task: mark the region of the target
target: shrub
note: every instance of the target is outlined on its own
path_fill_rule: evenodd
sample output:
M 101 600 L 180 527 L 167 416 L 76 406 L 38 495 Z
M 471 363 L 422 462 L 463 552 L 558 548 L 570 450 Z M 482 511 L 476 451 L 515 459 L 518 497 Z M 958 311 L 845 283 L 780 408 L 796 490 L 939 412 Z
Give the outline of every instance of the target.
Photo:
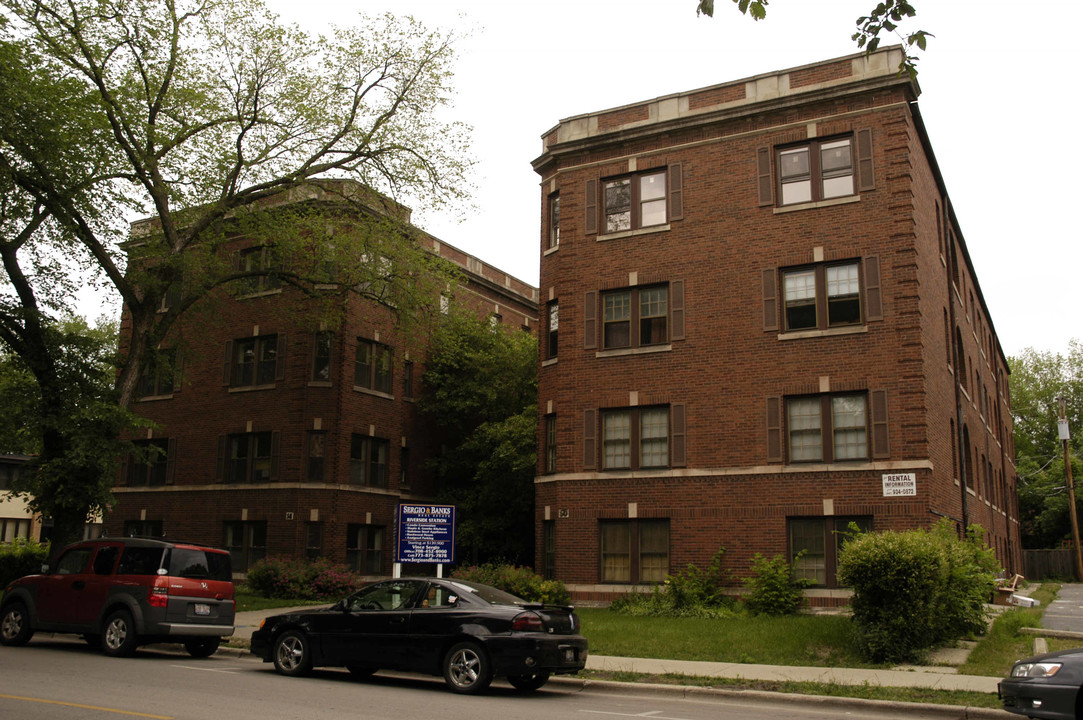
M 734 609 L 733 604 L 728 598 L 714 605 L 692 604 L 680 604 L 675 595 L 664 585 L 660 585 L 648 593 L 631 593 L 622 596 L 613 601 L 609 608 L 613 612 L 636 617 L 656 617 L 726 619 L 735 617 L 739 614 Z
M 769 560 L 757 552 L 752 561 L 753 575 L 745 581 L 745 603 L 750 611 L 757 614 L 774 615 L 786 615 L 796 613 L 803 603 L 803 590 L 811 584 L 807 579 L 794 577 L 792 564 L 783 555 L 776 555 Z
M 562 582 L 555 580 L 546 580 L 529 568 L 509 565 L 484 564 L 456 569 L 452 574 L 453 578 L 490 585 L 528 601 L 560 605 L 570 604 L 570 594 Z
M 861 653 L 871 662 L 908 662 L 917 660 L 928 649 L 983 630 L 985 626 L 985 605 L 993 589 L 996 563 L 991 550 L 982 546 L 980 527 L 972 530 L 964 540 L 957 539 L 950 521 L 943 521 L 931 531 L 888 532 L 856 535 L 842 550 L 838 568 L 840 581 L 854 589 L 852 608 Z
M 11 543 L 0 544 L 0 593 L 13 580 L 26 575 L 39 573 L 43 564 L 48 561 L 49 545 L 40 543 L 33 539 L 17 538 Z
M 335 564 L 324 557 L 309 561 L 283 557 L 273 557 L 259 560 L 248 570 L 246 582 L 252 591 L 269 598 L 288 598 L 321 600 L 338 598 L 348 594 L 361 585 L 361 577 L 343 564 Z
M 690 562 L 682 571 L 667 576 L 662 585 L 657 586 L 649 593 L 632 593 L 617 599 L 609 606 L 614 612 L 636 616 L 726 618 L 735 616 L 733 600 L 724 591 L 724 585 L 728 575 L 721 567 L 725 548 L 720 548 L 713 557 L 710 565 L 705 571 Z

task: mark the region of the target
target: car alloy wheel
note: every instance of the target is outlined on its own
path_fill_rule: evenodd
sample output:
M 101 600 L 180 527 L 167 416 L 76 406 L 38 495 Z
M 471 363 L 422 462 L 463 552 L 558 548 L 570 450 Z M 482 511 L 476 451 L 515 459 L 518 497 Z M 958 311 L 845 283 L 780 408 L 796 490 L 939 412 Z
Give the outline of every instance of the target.
M 307 674 L 312 668 L 312 660 L 306 636 L 298 631 L 292 630 L 284 633 L 276 639 L 274 647 L 274 665 L 281 674 L 289 676 L 298 676 Z
M 103 651 L 108 655 L 121 657 L 133 655 L 138 643 L 137 635 L 131 615 L 127 610 L 118 610 L 110 614 L 106 621 L 101 640 Z
M 20 602 L 13 602 L 4 610 L 3 615 L 0 619 L 0 643 L 9 646 L 25 645 L 30 639 L 33 634 L 26 606 Z
M 445 656 L 444 665 L 444 676 L 447 686 L 453 691 L 458 693 L 469 694 L 480 692 L 488 686 L 492 679 L 492 673 L 488 658 L 482 649 L 473 642 L 465 642 L 453 646 Z

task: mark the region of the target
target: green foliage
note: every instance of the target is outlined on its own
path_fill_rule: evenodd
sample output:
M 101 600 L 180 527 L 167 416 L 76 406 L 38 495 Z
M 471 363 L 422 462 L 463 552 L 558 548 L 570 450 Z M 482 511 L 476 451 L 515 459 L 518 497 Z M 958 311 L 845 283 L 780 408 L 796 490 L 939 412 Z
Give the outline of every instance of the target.
M 872 662 L 915 662 L 927 649 L 985 630 L 985 604 L 991 595 L 998 566 L 992 550 L 984 546 L 980 528 L 972 528 L 965 539 L 957 539 L 951 522 L 943 519 L 933 530 L 858 534 L 845 545 L 839 560 L 839 580 L 854 590 L 852 602 L 854 623 L 862 653 Z
M 611 611 L 638 616 L 721 618 L 732 617 L 736 614 L 733 599 L 725 593 L 724 589 L 729 579 L 729 573 L 722 569 L 722 560 L 726 550 L 720 547 L 713 557 L 710 565 L 705 570 L 690 562 L 683 570 L 666 577 L 663 583 L 654 587 L 650 593 L 630 593 L 615 600 L 610 606 Z
M 812 583 L 806 579 L 795 577 L 792 564 L 782 555 L 776 555 L 769 560 L 759 553 L 755 553 L 752 564 L 753 575 L 745 581 L 745 592 L 744 601 L 749 610 L 756 614 L 777 615 L 786 615 L 796 613 L 804 601 L 803 590 Z
M 537 342 L 530 334 L 492 324 L 468 310 L 454 307 L 433 333 L 419 406 L 441 448 L 432 465 L 437 477 L 440 501 L 457 506 L 457 555 L 469 562 L 533 563 L 534 481 L 536 459 Z
M 452 574 L 453 578 L 489 585 L 531 602 L 561 605 L 570 604 L 570 594 L 563 583 L 557 580 L 547 580 L 535 573 L 530 568 L 507 565 L 483 564 L 456 569 Z
M 13 580 L 26 575 L 39 573 L 43 564 L 48 560 L 49 545 L 39 543 L 33 539 L 17 538 L 13 542 L 0 544 L 0 593 Z
M 268 598 L 281 598 L 311 600 L 334 599 L 347 595 L 362 584 L 361 576 L 344 565 L 332 563 L 329 559 L 321 557 L 310 561 L 284 557 L 272 557 L 259 560 L 248 570 L 246 583 L 252 591 Z

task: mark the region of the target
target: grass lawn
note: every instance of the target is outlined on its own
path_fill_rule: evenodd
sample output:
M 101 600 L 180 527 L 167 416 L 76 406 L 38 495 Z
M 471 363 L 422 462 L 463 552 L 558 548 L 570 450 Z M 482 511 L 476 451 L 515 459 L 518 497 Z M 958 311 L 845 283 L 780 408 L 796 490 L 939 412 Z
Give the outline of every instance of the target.
M 332 605 L 336 600 L 310 600 L 288 599 L 266 598 L 249 590 L 244 584 L 237 584 L 235 588 L 236 611 L 240 612 L 293 607 L 309 605 Z

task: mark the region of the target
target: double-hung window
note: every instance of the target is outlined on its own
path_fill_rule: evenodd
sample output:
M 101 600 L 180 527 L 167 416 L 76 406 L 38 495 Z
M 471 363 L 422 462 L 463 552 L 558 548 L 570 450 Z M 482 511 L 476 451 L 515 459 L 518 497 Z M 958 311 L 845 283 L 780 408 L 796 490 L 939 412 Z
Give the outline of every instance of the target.
M 265 245 L 242 250 L 239 257 L 240 271 L 247 274 L 241 281 L 242 293 L 252 294 L 280 289 L 281 282 L 273 273 L 273 259 L 271 249 Z
M 142 368 L 139 381 L 138 392 L 138 397 L 158 397 L 171 395 L 175 388 L 175 377 L 178 369 L 176 348 L 157 350 Z
M 388 471 L 390 442 L 385 439 L 353 434 L 351 438 L 350 471 L 350 480 L 352 484 L 386 488 L 388 481 Z
M 601 521 L 599 526 L 600 548 L 600 574 L 602 583 L 633 583 L 662 582 L 669 573 L 669 521 L 665 519 L 640 519 L 636 520 Z
M 230 387 L 248 387 L 272 384 L 276 381 L 279 357 L 279 343 L 280 339 L 278 335 L 266 335 L 262 336 L 235 340 L 230 345 L 231 351 Z
M 788 543 L 795 576 L 810 581 L 814 586 L 827 587 L 837 587 L 837 561 L 843 547 L 850 537 L 850 523 L 856 524 L 859 530 L 866 532 L 873 530 L 871 517 L 833 517 L 794 517 L 788 519 Z
M 559 309 L 559 303 L 555 300 L 548 303 L 547 308 L 547 316 L 548 324 L 546 337 L 547 341 L 546 346 L 546 359 L 556 359 L 558 352 Z
M 265 557 L 266 553 L 267 521 L 225 521 L 223 525 L 223 546 L 230 552 L 232 569 L 238 572 L 245 572 L 257 562 Z
M 358 338 L 355 365 L 355 386 L 389 394 L 392 392 L 392 352 L 391 347 L 374 341 Z
M 860 264 L 857 260 L 843 263 L 826 264 L 783 270 L 782 281 L 785 330 L 790 331 L 813 329 L 823 329 L 862 324 L 861 283 Z
M 334 335 L 331 331 L 319 331 L 315 333 L 313 345 L 313 360 L 310 380 L 315 383 L 329 383 L 331 379 L 332 356 Z
M 385 543 L 386 528 L 382 526 L 359 524 L 348 524 L 347 529 L 346 552 L 346 564 L 353 570 L 365 575 L 378 575 L 383 573 L 383 554 Z
M 545 474 L 552 474 L 556 472 L 557 454 L 556 425 L 556 414 L 547 414 L 545 417 Z
M 271 480 L 273 467 L 273 432 L 254 432 L 228 435 L 225 442 L 225 461 L 223 480 L 229 483 L 263 483 Z
M 865 459 L 869 458 L 867 396 L 863 394 L 848 394 L 786 398 L 786 415 L 788 446 L 788 457 L 790 462 L 836 462 Z
M 666 192 L 666 169 L 660 169 L 652 172 L 603 181 L 604 219 L 604 232 L 608 234 L 655 226 L 663 225 L 667 223 Z
M 844 137 L 825 140 L 815 140 L 802 145 L 782 148 L 777 151 L 777 157 L 781 205 L 813 202 L 821 200 L 855 195 L 853 137 Z
M 603 469 L 609 470 L 618 469 L 662 468 L 669 467 L 669 422 L 670 408 L 666 406 L 657 407 L 627 408 L 602 411 L 602 453 Z
M 547 249 L 553 249 L 559 247 L 560 235 L 560 198 L 559 193 L 555 193 L 549 196 L 548 226 Z
M 667 285 L 641 287 L 602 293 L 603 335 L 603 349 L 613 349 L 663 344 L 669 341 L 669 289 Z
M 168 474 L 172 460 L 169 450 L 169 441 L 165 439 L 134 440 L 135 451 L 128 456 L 125 470 L 127 485 L 132 486 L 162 486 L 167 484 Z

